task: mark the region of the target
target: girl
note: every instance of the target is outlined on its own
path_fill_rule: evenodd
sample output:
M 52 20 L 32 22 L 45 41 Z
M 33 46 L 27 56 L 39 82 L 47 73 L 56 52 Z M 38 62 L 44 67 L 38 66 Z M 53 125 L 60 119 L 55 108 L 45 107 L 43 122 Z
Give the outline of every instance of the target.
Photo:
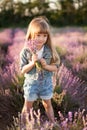
M 28 28 L 26 37 L 26 41 L 33 40 L 37 40 L 36 45 L 37 49 L 36 53 L 32 53 L 28 46 L 24 48 L 20 54 L 20 59 L 21 69 L 22 75 L 23 73 L 25 77 L 24 86 L 24 100 L 25 98 L 24 105 L 22 111 L 22 115 L 26 114 L 24 113 L 29 113 L 29 112 L 33 105 L 33 102 L 39 98 L 43 99 L 42 100 L 43 105 L 46 111 L 48 117 L 50 121 L 54 123 L 54 114 L 53 109 L 51 103 L 51 99 L 53 95 L 53 89 L 52 78 L 53 72 L 55 72 L 56 71 L 60 61 L 58 56 L 55 50 L 53 49 L 51 41 L 50 30 L 48 22 L 43 18 L 41 17 L 36 17 L 38 18 L 34 18 L 30 23 Z M 39 59 L 39 61 L 43 69 L 38 72 L 37 70 L 36 63 Z M 40 71 L 42 72 L 42 77 L 40 72 Z

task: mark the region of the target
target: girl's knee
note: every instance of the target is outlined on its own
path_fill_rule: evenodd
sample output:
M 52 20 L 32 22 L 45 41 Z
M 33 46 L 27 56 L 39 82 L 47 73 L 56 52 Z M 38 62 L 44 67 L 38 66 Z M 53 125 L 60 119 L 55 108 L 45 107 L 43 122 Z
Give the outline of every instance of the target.
M 51 102 L 50 100 L 46 100 L 42 102 L 44 107 L 47 108 L 47 109 L 52 107 Z
M 29 113 L 30 109 L 32 109 L 33 102 L 31 102 L 25 101 L 22 111 L 24 113 Z

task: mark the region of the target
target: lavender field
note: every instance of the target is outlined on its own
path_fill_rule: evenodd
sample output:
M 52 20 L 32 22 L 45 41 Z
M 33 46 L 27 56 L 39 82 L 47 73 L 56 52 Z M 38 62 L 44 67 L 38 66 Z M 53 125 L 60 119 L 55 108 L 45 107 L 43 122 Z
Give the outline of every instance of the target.
M 54 88 L 56 87 L 54 86 L 60 86 L 62 90 L 68 92 L 73 100 L 78 103 L 80 108 L 82 109 L 86 109 L 87 110 L 87 64 L 87 31 L 82 28 L 71 28 L 67 27 L 65 28 L 51 28 L 52 30 L 52 39 L 53 43 L 57 50 L 60 56 L 61 62 L 60 66 L 56 75 L 53 80 Z M 9 118 L 9 121 L 12 120 L 11 116 L 15 114 L 13 113 L 17 113 L 16 110 L 18 108 L 14 107 L 14 106 L 16 99 L 11 98 L 12 96 L 13 95 L 21 93 L 23 77 L 21 78 L 20 79 L 21 76 L 19 68 L 19 54 L 22 48 L 23 48 L 25 37 L 26 32 L 26 28 L 23 29 L 19 28 L 11 29 L 13 28 L 6 28 L 8 29 L 4 29 L 0 30 L 0 102 L 4 103 L 0 104 L 0 127 L 2 123 L 3 125 L 4 120 L 3 117 L 5 113 L 5 120 Z M 19 107 L 20 105 L 20 110 L 21 110 L 20 100 L 18 97 L 17 107 Z M 12 107 L 9 102 L 14 102 Z M 4 130 L 4 126 L 2 126 L 3 130 Z M 13 111 L 13 107 L 15 108 Z

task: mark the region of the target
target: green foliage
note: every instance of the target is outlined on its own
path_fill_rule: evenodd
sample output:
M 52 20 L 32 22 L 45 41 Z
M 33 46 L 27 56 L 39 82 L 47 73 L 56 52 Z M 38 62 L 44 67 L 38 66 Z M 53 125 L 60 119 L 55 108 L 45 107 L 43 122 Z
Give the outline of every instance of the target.
M 78 75 L 79 79 L 80 78 L 87 83 L 87 68 L 81 68 L 83 69 L 79 70 Z
M 39 1 L 38 3 L 38 0 L 33 1 L 29 1 L 26 3 L 22 3 L 21 1 L 16 3 L 13 1 L 9 1 L 9 0 L 5 2 L 5 0 L 3 0 L 0 4 L 1 9 L 2 9 L 0 13 L 0 18 L 1 16 L 0 23 L 0 27 L 17 26 L 27 26 L 30 21 L 33 17 L 40 16 L 47 16 L 45 17 L 49 18 L 50 23 L 55 26 L 59 26 L 74 25 L 87 25 L 87 20 L 86 13 L 87 15 L 87 10 L 86 5 L 87 7 L 87 2 L 85 2 L 81 1 L 81 5 L 79 1 L 77 2 L 78 8 L 76 8 L 75 3 L 73 0 L 68 0 L 53 2 L 56 8 L 54 9 L 53 9 L 48 5 L 52 2 Z M 61 8 L 61 9 L 59 8 L 60 6 Z M 66 19 L 65 17 L 66 15 Z
M 62 59 L 63 56 L 64 58 L 65 56 L 67 53 L 67 52 L 66 48 L 58 46 L 57 45 L 56 49 Z
M 79 104 L 72 99 L 69 93 L 66 93 L 66 94 L 64 98 L 62 104 L 61 102 L 61 107 L 63 108 L 61 108 L 65 114 L 66 113 L 69 111 L 75 111 L 79 108 Z
M 86 54 L 84 49 L 84 53 L 76 57 L 74 60 L 75 61 L 78 63 L 78 62 L 82 64 L 86 61 L 87 53 L 86 51 Z
M 52 97 L 52 102 L 54 110 L 56 116 L 57 116 L 58 118 L 57 113 L 60 109 L 63 113 L 67 113 L 67 112 L 72 110 L 73 111 L 77 110 L 79 107 L 78 103 L 77 103 L 74 101 L 72 99 L 70 95 L 71 94 L 69 94 L 64 90 L 62 90 L 60 86 L 56 86 L 54 92 L 53 99 Z
M 11 105 L 14 109 L 16 113 L 19 112 L 21 112 L 23 105 L 24 101 L 23 96 L 21 93 L 16 93 L 12 99 L 12 101 Z
M 3 68 L 6 64 L 6 58 L 5 57 L 7 53 L 8 48 L 9 47 L 5 44 L 0 43 L 0 68 Z
M 24 76 L 22 75 L 20 75 L 16 73 L 15 74 L 14 76 L 13 74 L 12 81 L 9 88 L 10 88 L 11 96 L 12 94 L 12 98 L 13 102 L 12 100 L 12 105 L 16 112 L 22 111 L 21 110 L 23 106 L 24 101 L 23 96 L 23 90 Z
M 56 87 L 55 85 L 54 92 L 55 94 L 55 92 L 59 94 L 62 93 L 62 88 L 61 87 L 57 85 Z
M 12 78 L 12 82 L 10 86 L 10 90 L 13 96 L 14 95 L 16 94 L 14 93 L 22 93 L 23 92 L 23 88 L 24 76 L 16 75 L 13 77 Z

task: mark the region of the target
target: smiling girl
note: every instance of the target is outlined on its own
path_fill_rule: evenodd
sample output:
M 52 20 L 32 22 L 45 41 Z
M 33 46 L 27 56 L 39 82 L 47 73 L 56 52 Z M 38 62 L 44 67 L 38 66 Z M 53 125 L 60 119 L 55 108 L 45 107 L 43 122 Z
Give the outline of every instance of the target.
M 22 111 L 23 118 L 26 113 L 30 113 L 29 112 L 33 105 L 34 101 L 38 99 L 38 98 L 42 99 L 42 102 L 45 109 L 48 117 L 50 121 L 54 123 L 54 114 L 51 102 L 51 99 L 53 95 L 53 87 L 52 78 L 53 74 L 57 69 L 59 65 L 60 61 L 58 54 L 57 54 L 52 45 L 50 32 L 50 28 L 48 23 L 45 19 L 41 17 L 37 17 L 32 20 L 29 25 L 26 36 L 26 41 L 32 40 L 36 40 L 36 49 L 37 47 L 36 53 L 32 53 L 28 46 L 23 48 L 23 49 L 20 54 L 20 62 L 22 75 L 23 73 L 25 77 L 24 86 L 23 84 L 24 92 L 24 105 Z M 41 78 L 41 72 L 40 74 L 37 70 L 36 64 L 34 64 L 38 61 L 39 61 L 42 67 L 42 70 L 43 78 Z

